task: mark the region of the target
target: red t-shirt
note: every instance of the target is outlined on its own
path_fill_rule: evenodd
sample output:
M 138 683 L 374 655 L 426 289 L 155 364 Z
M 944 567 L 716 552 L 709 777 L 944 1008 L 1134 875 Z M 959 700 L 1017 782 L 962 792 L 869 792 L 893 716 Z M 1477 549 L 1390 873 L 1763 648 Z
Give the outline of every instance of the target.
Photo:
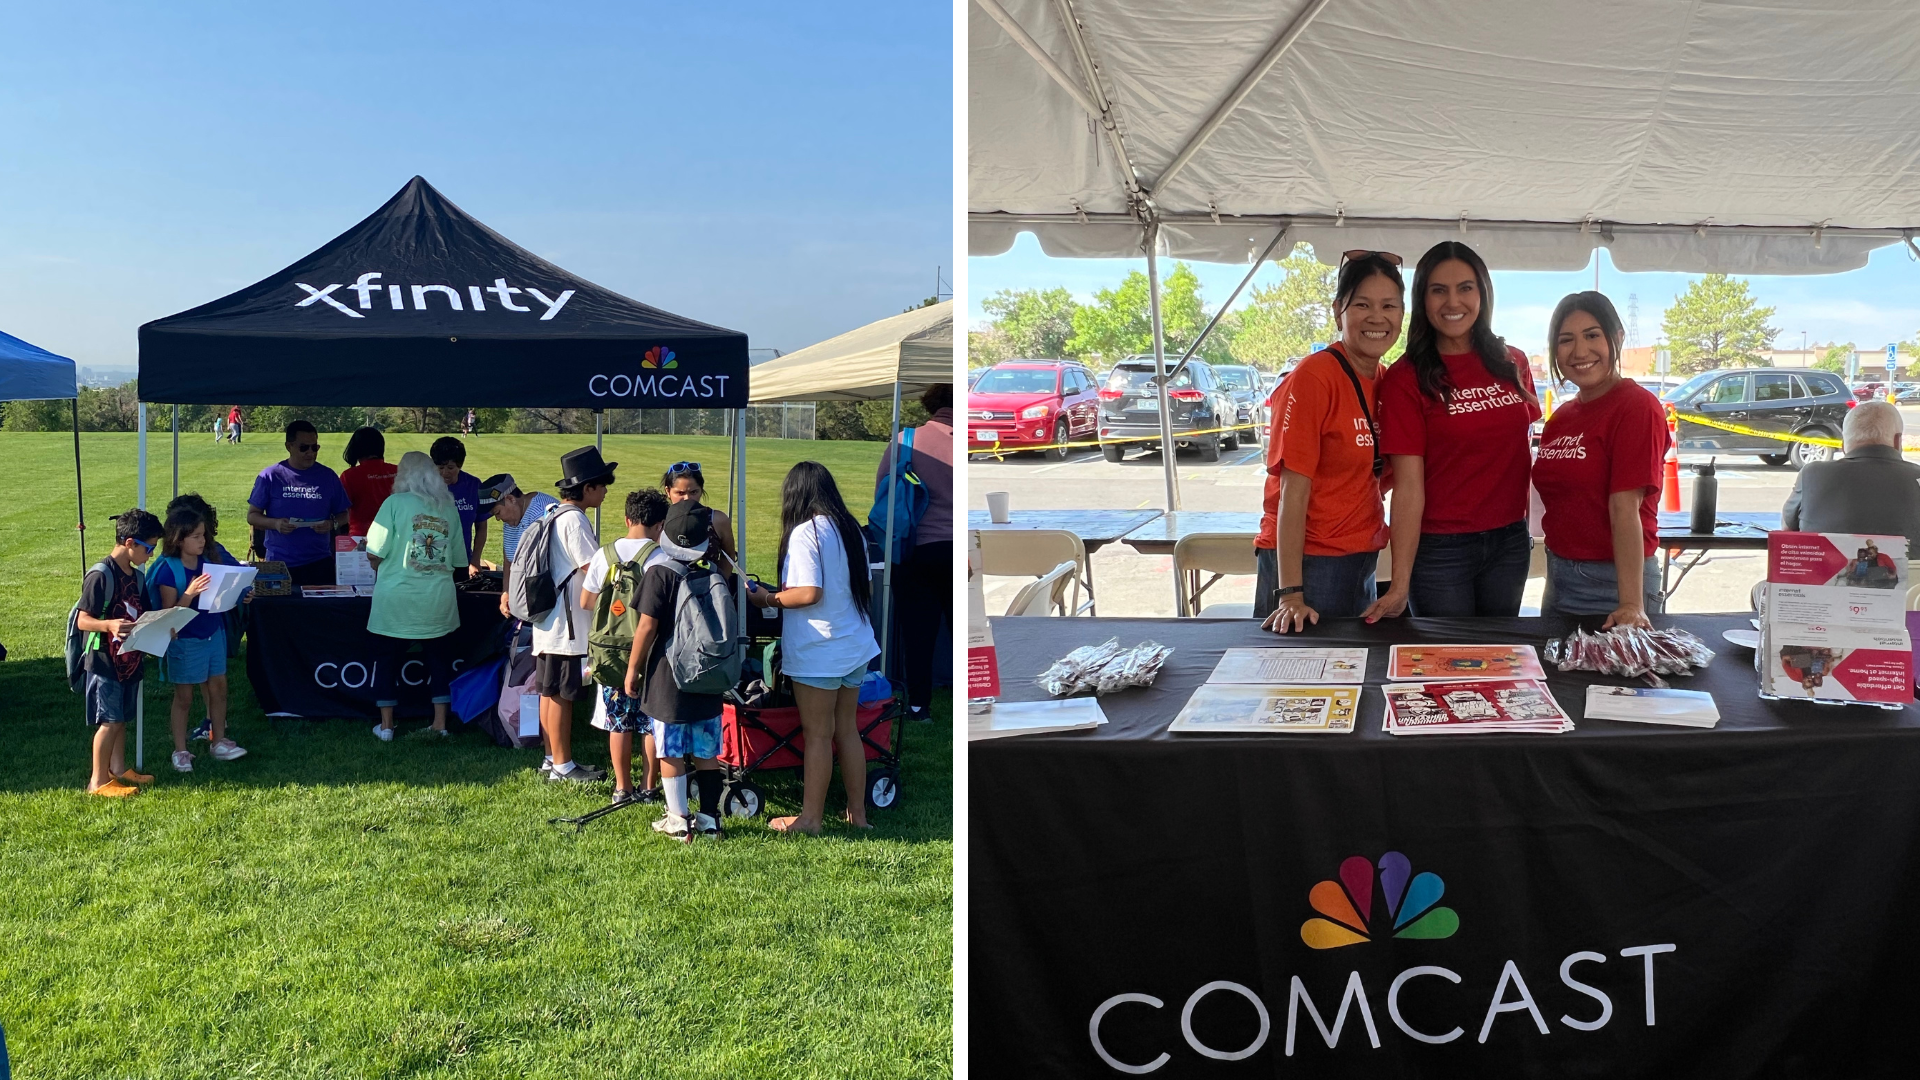
M 1477 353 L 1442 355 L 1451 388 L 1444 402 L 1436 402 L 1421 392 L 1412 364 L 1403 359 L 1390 366 L 1379 378 L 1380 423 L 1383 454 L 1424 457 L 1425 497 L 1421 533 L 1456 534 L 1501 528 L 1526 519 L 1531 451 L 1528 430 L 1541 413 L 1537 404 L 1526 397 L 1535 391 L 1526 355 L 1508 347 L 1526 396 L 1489 374 Z
M 1304 359 L 1277 387 L 1270 400 L 1273 418 L 1266 449 L 1267 477 L 1261 526 L 1254 546 L 1275 548 L 1280 477 L 1283 467 L 1311 477 L 1304 554 L 1334 556 L 1381 550 L 1387 539 L 1380 480 L 1372 476 L 1373 439 L 1353 387 L 1333 353 L 1325 350 Z M 1369 410 L 1376 409 L 1375 380 L 1362 377 L 1359 382 Z
M 368 458 L 341 473 L 340 484 L 350 499 L 349 518 L 350 535 L 365 537 L 382 503 L 391 493 L 398 467 L 379 458 Z
M 1548 550 L 1566 559 L 1609 562 L 1614 559 L 1608 504 L 1611 493 L 1634 490 L 1644 491 L 1640 509 L 1645 556 L 1656 551 L 1657 505 L 1669 435 L 1664 408 L 1652 392 L 1624 378 L 1602 397 L 1587 403 L 1573 397 L 1559 406 L 1546 423 L 1531 477 L 1544 505 L 1543 529 Z

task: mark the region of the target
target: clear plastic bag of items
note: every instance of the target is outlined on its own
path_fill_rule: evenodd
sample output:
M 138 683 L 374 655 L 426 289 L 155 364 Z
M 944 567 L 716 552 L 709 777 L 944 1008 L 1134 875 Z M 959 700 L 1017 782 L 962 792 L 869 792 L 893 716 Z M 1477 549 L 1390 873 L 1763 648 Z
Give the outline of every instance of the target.
M 1037 683 L 1051 695 L 1058 697 L 1088 690 L 1105 695 L 1130 686 L 1147 686 L 1153 682 L 1173 649 L 1153 642 L 1145 642 L 1130 648 L 1122 648 L 1115 637 L 1104 643 L 1077 648 L 1057 661 L 1038 677 Z
M 1690 675 L 1693 668 L 1704 668 L 1714 656 L 1713 650 L 1697 637 L 1684 630 L 1618 627 L 1604 632 L 1594 632 L 1578 629 L 1564 638 L 1549 640 L 1545 647 L 1546 658 L 1562 670 L 1579 670 L 1626 677 L 1647 676 L 1654 685 L 1664 685 L 1658 675 Z

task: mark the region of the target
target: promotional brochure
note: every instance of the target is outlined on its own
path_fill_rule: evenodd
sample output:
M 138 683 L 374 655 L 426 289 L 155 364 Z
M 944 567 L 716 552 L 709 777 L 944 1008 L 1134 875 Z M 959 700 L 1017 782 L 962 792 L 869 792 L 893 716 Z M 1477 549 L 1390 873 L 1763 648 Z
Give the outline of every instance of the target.
M 997 659 L 991 629 L 986 612 L 981 569 L 982 565 L 978 531 L 968 531 L 968 648 L 967 695 L 970 703 L 990 701 L 1000 693 Z
M 168 650 L 175 632 L 182 629 L 197 616 L 192 607 L 173 607 L 142 613 L 126 634 L 121 643 L 122 651 L 143 653 L 154 656 L 163 656 Z
M 1388 701 L 1382 729 L 1393 735 L 1498 732 L 1521 733 L 1556 733 L 1574 730 L 1574 721 L 1562 710 L 1543 681 L 1525 680 L 1388 684 L 1382 688 Z
M 995 703 L 989 711 L 968 714 L 968 741 L 978 741 L 1027 734 L 1044 734 L 1093 729 L 1108 722 L 1095 697 L 1077 697 L 1052 700 Z
M 1359 686 L 1305 686 L 1224 684 L 1211 682 L 1198 687 L 1168 729 L 1175 732 L 1348 733 L 1354 730 L 1361 690 Z
M 243 594 L 254 582 L 259 572 L 254 566 L 231 566 L 209 562 L 202 563 L 202 571 L 210 577 L 210 586 L 197 596 L 195 607 L 199 610 L 209 612 L 223 612 L 231 609 L 239 603 Z
M 1788 624 L 1764 620 L 1762 646 L 1757 655 L 1761 670 L 1761 692 L 1772 697 L 1878 703 L 1897 707 L 1913 699 L 1911 639 L 1903 628 L 1895 632 L 1843 626 Z
M 1401 645 L 1391 646 L 1387 678 L 1391 680 L 1422 681 L 1461 679 L 1483 680 L 1494 679 L 1542 679 L 1546 676 L 1535 649 L 1529 645 Z
M 345 585 L 322 585 L 318 586 L 300 586 L 299 590 L 302 598 L 350 598 L 358 595 L 355 586 Z
M 1242 684 L 1323 683 L 1359 684 L 1364 682 L 1368 650 L 1364 648 L 1228 648 L 1206 681 L 1217 684 Z
M 1584 715 L 1585 719 L 1601 719 L 1704 728 L 1714 727 L 1720 717 L 1710 693 L 1666 688 L 1590 685 L 1587 689 Z
M 366 552 L 366 537 L 344 536 L 333 537 L 336 583 L 340 585 L 363 585 L 370 586 L 375 583 L 375 575 Z
M 1914 640 L 1908 631 L 1905 595 L 1909 579 L 1905 537 L 1831 533 L 1775 532 L 1769 535 L 1768 580 L 1761 594 L 1760 641 L 1755 655 L 1761 697 L 1868 703 L 1892 709 L 1914 699 Z

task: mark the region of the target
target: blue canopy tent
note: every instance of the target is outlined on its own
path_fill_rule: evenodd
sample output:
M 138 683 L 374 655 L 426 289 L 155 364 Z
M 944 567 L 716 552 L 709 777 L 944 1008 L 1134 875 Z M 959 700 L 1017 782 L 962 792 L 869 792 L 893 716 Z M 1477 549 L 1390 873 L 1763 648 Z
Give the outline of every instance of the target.
M 0 331 L 0 401 L 70 399 L 72 403 L 78 520 L 82 571 L 87 567 L 84 530 L 84 497 L 80 482 L 81 472 L 79 434 L 77 372 L 75 362 Z

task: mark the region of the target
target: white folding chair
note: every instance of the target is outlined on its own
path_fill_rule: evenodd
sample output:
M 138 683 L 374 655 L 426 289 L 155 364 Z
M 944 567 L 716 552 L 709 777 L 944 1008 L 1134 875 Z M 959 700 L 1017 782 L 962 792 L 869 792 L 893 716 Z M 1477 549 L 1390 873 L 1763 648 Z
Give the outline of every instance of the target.
M 1194 533 L 1181 538 L 1176 544 L 1173 557 L 1175 574 L 1186 583 L 1185 596 L 1175 598 L 1183 603 L 1178 613 L 1182 617 L 1221 618 L 1252 618 L 1252 603 L 1227 603 L 1202 606 L 1201 601 L 1205 591 L 1227 576 L 1256 575 L 1257 567 L 1252 535 L 1240 533 Z M 1212 574 L 1202 582 L 1202 574 Z
M 1063 562 L 1073 562 L 1075 569 L 1071 582 L 1073 602 L 1068 614 L 1096 614 L 1089 559 L 1083 542 L 1077 534 L 1064 530 L 980 530 L 981 572 L 988 576 L 1044 576 Z M 1087 600 L 1081 604 L 1080 590 L 1084 586 Z
M 1047 616 L 1055 614 L 1065 615 L 1067 611 L 1066 593 L 1074 574 L 1074 563 L 1062 562 L 1040 578 L 1022 587 L 1010 604 L 1006 612 L 1007 616 Z

